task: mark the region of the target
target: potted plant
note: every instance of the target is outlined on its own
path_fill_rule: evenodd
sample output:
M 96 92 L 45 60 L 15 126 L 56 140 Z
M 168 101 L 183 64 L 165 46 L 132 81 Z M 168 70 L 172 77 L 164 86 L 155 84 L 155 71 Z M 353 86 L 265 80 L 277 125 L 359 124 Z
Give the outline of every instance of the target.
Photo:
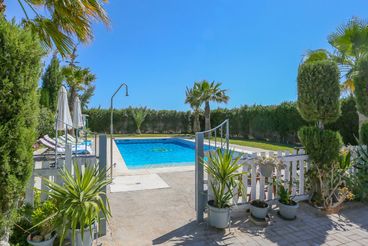
M 275 157 L 267 157 L 263 156 L 258 159 L 257 162 L 259 169 L 260 173 L 265 177 L 271 177 L 272 173 L 275 168 L 279 168 L 281 166 L 282 162 L 279 158 Z
M 286 219 L 291 220 L 296 218 L 296 216 L 299 205 L 298 203 L 294 201 L 290 191 L 287 189 L 281 184 L 280 183 L 278 192 L 279 198 L 279 210 L 280 216 Z
M 52 246 L 56 237 L 55 225 L 55 221 L 56 207 L 54 201 L 49 199 L 44 202 L 39 206 L 33 210 L 31 218 L 31 222 L 34 226 L 30 229 L 36 229 L 36 231 L 28 235 L 27 240 L 28 243 L 35 246 Z
M 250 202 L 250 211 L 252 216 L 258 219 L 265 220 L 266 217 L 268 213 L 269 207 L 268 203 L 264 202 L 266 201 L 256 200 L 254 200 Z
M 46 179 L 46 186 L 51 189 L 48 193 L 50 197 L 56 201 L 57 210 L 57 216 L 60 232 L 60 244 L 61 246 L 68 232 L 71 236 L 72 245 L 81 246 L 91 246 L 93 239 L 93 227 L 95 222 L 99 223 L 102 218 L 108 220 L 111 216 L 111 212 L 108 200 L 106 194 L 103 190 L 107 185 L 111 183 L 111 180 L 106 178 L 106 174 L 105 171 L 100 171 L 97 165 L 86 167 L 83 173 L 80 170 L 77 163 L 74 163 L 74 171 L 75 175 L 73 176 L 70 171 L 65 168 L 59 172 L 65 185 L 62 186 Z M 106 197 L 106 205 L 104 200 Z
M 226 228 L 230 222 L 230 213 L 231 201 L 234 197 L 236 187 L 241 193 L 242 189 L 241 176 L 246 173 L 237 171 L 242 168 L 242 164 L 239 164 L 240 156 L 233 158 L 233 151 L 217 149 L 214 153 L 210 152 L 209 158 L 204 162 L 205 170 L 211 178 L 210 186 L 213 192 L 214 196 L 213 200 L 208 201 L 208 221 L 211 226 L 218 228 Z

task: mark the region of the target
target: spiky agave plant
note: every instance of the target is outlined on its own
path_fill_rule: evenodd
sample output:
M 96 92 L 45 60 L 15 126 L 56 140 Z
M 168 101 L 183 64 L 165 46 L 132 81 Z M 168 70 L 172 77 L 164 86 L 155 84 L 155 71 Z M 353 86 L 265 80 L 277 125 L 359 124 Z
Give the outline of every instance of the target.
M 64 168 L 59 172 L 64 183 L 62 186 L 52 181 L 45 179 L 46 185 L 50 190 L 48 193 L 50 197 L 56 201 L 57 211 L 56 215 L 60 232 L 60 244 L 61 246 L 69 229 L 72 231 L 72 241 L 74 242 L 76 238 L 76 230 L 81 229 L 82 242 L 84 239 L 84 235 L 83 230 L 87 227 L 92 235 L 92 226 L 94 222 L 100 223 L 101 213 L 107 221 L 111 216 L 111 212 L 108 200 L 106 194 L 102 189 L 111 183 L 111 179 L 107 179 L 105 174 L 106 170 L 100 171 L 97 165 L 89 166 L 82 172 L 76 163 L 74 163 L 74 177 L 70 171 Z M 105 199 L 106 197 L 106 206 L 105 203 Z
M 240 156 L 234 158 L 233 151 L 227 150 L 217 149 L 214 153 L 210 153 L 209 159 L 204 161 L 204 166 L 206 171 L 212 178 L 210 185 L 213 191 L 214 195 L 214 206 L 218 208 L 224 208 L 230 205 L 230 200 L 234 197 L 236 187 L 241 193 L 244 189 L 241 180 L 242 175 L 246 172 L 239 172 L 243 164 L 239 164 Z

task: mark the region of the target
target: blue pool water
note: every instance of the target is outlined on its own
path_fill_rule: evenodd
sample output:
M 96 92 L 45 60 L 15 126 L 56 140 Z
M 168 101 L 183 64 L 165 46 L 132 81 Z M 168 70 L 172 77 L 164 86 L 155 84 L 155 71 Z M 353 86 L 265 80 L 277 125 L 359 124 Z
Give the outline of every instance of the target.
M 195 161 L 195 143 L 181 139 L 172 138 L 168 139 L 155 139 L 121 140 L 114 140 L 126 164 L 129 169 L 155 167 L 189 165 L 193 165 Z M 204 148 L 208 150 L 208 146 Z

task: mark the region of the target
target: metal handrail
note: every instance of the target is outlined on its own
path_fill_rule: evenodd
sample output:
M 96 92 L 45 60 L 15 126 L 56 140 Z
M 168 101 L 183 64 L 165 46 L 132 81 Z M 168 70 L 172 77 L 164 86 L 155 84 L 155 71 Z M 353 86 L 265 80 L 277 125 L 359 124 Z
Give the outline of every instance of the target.
M 198 132 L 195 134 L 200 133 L 204 133 L 202 134 L 208 133 L 214 131 L 218 129 L 229 122 L 229 119 L 227 119 L 219 125 L 214 128 L 204 131 Z

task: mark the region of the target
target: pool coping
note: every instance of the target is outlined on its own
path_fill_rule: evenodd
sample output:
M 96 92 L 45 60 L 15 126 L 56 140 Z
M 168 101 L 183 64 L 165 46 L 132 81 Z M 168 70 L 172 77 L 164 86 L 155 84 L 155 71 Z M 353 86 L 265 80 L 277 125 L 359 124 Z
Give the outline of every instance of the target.
M 193 171 L 195 167 L 194 163 L 187 164 L 189 165 L 173 166 L 176 163 L 171 163 L 166 166 L 162 167 L 139 168 L 133 169 L 128 169 L 124 160 L 114 140 L 126 140 L 133 139 L 131 140 L 146 139 L 180 139 L 192 142 L 195 142 L 195 139 L 186 137 L 126 137 L 114 137 L 112 142 L 113 144 L 113 159 L 116 164 L 113 169 L 113 176 L 130 175 L 136 175 L 158 173 L 178 172 L 187 171 Z M 242 146 L 230 144 L 231 150 L 238 152 L 244 153 L 248 153 L 248 154 L 256 152 L 269 152 L 266 150 L 250 148 L 256 150 L 254 151 L 246 149 Z M 215 146 L 215 142 L 211 142 L 210 145 Z
M 115 164 L 113 171 L 113 176 L 130 175 L 139 175 L 143 174 L 162 173 L 173 172 L 190 171 L 194 171 L 194 163 L 190 162 L 186 164 L 178 166 L 174 166 L 176 163 L 170 163 L 166 166 L 161 167 L 139 168 L 129 169 L 126 164 L 115 142 L 115 140 L 127 140 L 132 139 L 136 140 L 143 139 L 176 139 L 189 140 L 188 138 L 180 137 L 144 137 L 140 138 L 134 137 L 118 137 L 113 139 L 114 141 L 112 141 L 113 145 L 113 159 Z

